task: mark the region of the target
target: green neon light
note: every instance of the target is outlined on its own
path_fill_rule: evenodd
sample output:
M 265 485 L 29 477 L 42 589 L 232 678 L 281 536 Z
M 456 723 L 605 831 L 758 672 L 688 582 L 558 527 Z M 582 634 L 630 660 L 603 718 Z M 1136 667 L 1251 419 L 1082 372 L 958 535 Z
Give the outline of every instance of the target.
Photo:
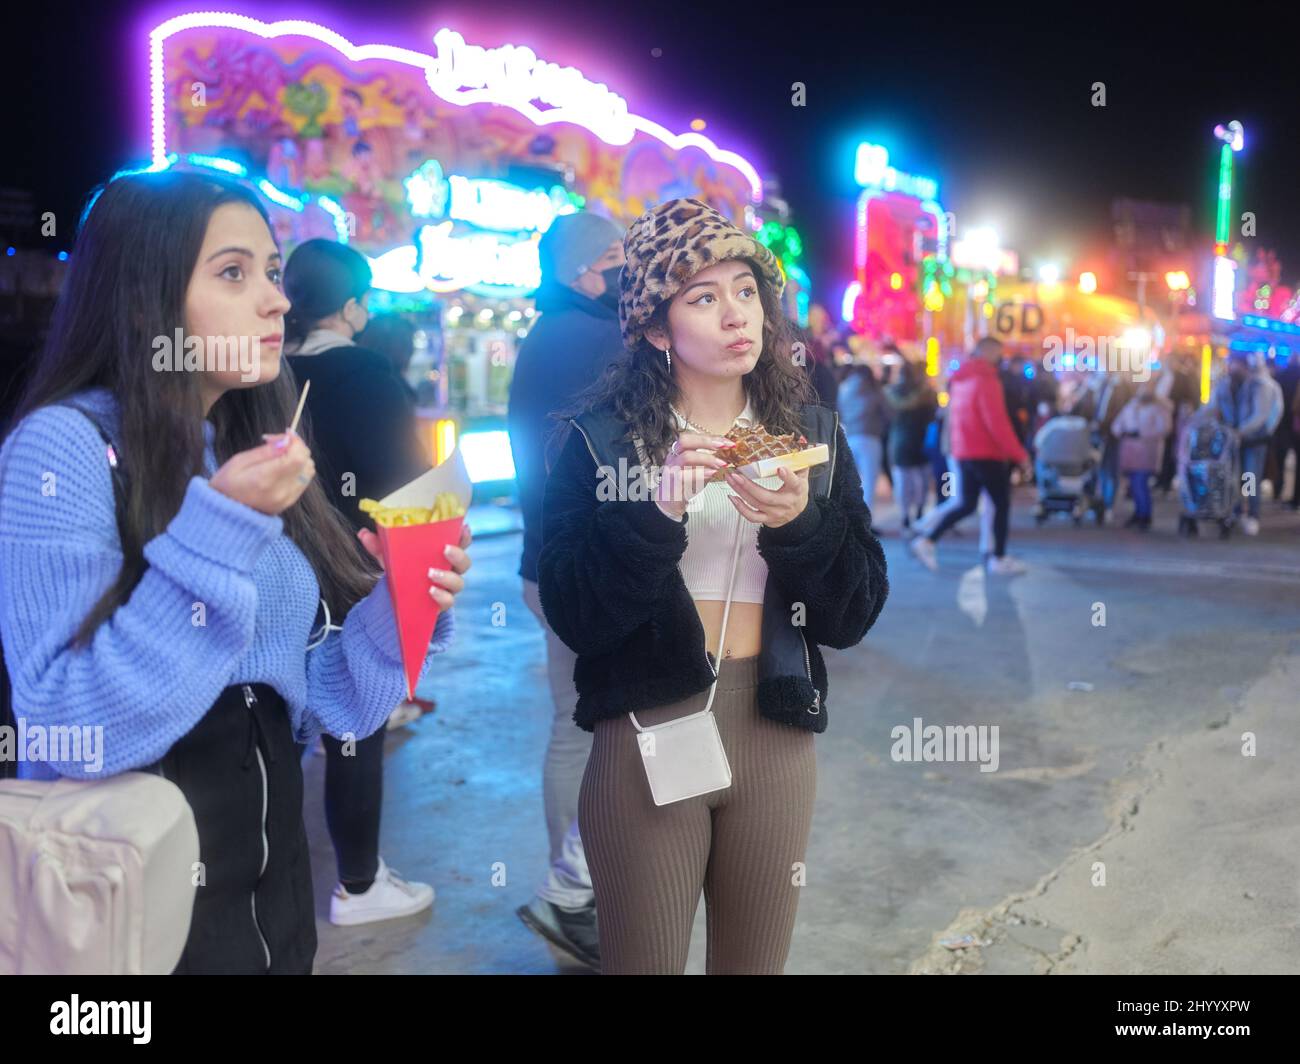
M 1232 151 L 1229 144 L 1224 143 L 1221 148 L 1217 218 L 1216 223 L 1216 243 L 1221 245 L 1229 243 L 1229 232 L 1232 186 Z

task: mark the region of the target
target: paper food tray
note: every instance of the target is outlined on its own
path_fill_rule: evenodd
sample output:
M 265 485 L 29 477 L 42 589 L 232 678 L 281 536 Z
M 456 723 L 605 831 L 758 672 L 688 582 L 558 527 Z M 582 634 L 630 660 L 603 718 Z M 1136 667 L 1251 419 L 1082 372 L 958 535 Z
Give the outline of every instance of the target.
M 783 466 L 793 471 L 810 467 L 829 461 L 829 449 L 827 444 L 820 444 L 810 448 L 771 458 L 763 459 L 737 468 L 739 472 L 753 480 L 777 475 L 777 470 Z
M 377 531 L 395 615 L 408 698 L 415 698 L 415 689 L 439 615 L 439 608 L 429 594 L 428 568 L 432 565 L 445 566 L 443 548 L 459 543 L 465 515 L 417 525 L 378 527 Z M 379 500 L 383 506 L 432 508 L 439 493 L 452 492 L 466 512 L 472 499 L 473 487 L 458 447 L 444 462 Z

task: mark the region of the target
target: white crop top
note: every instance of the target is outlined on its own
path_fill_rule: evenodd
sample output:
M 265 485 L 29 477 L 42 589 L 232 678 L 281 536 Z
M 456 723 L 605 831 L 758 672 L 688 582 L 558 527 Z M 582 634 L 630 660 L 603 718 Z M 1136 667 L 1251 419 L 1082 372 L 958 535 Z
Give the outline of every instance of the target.
M 680 571 L 693 600 L 725 601 L 735 538 L 739 525 L 742 538 L 732 598 L 734 602 L 763 603 L 768 566 L 757 551 L 757 535 L 760 525 L 744 519 L 726 497 L 736 493 L 725 482 L 709 483 L 687 504 L 687 547 L 679 564 Z M 744 427 L 754 425 L 754 412 L 749 401 L 735 423 Z M 761 486 L 777 489 L 783 484 L 779 477 L 773 476 L 754 481 Z M 679 431 L 688 429 L 683 417 L 677 413 Z

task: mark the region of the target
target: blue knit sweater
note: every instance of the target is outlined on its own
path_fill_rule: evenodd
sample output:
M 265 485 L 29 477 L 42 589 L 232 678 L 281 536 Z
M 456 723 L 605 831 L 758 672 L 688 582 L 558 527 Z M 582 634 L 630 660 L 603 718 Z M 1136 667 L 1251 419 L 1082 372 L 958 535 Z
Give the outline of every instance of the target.
M 320 599 L 318 582 L 305 556 L 284 532 L 282 518 L 263 514 L 216 491 L 202 475 L 192 477 L 179 510 L 165 530 L 144 545 L 145 573 L 127 602 L 100 626 L 85 649 L 69 648 L 74 631 L 119 572 L 122 558 L 109 469 L 102 440 L 88 418 L 74 409 L 52 405 L 35 411 L 14 428 L 0 452 L 0 633 L 12 685 L 14 714 L 28 726 L 102 726 L 102 768 L 95 774 L 82 762 L 18 763 L 23 778 L 97 778 L 152 764 L 196 725 L 227 685 L 266 682 L 284 696 L 296 738 L 304 743 L 320 732 L 362 738 L 378 730 L 405 695 L 405 680 L 386 576 L 350 611 L 340 631 L 331 631 L 322 645 L 307 650 Z M 99 412 L 111 434 L 117 425 L 117 403 L 108 389 L 89 389 L 71 400 Z M 455 631 L 453 614 L 442 612 L 421 674 L 428 671 L 430 656 L 447 648 Z M 205 420 L 207 471 L 215 474 L 214 427 Z M 200 602 L 206 611 L 203 625 L 195 623 Z

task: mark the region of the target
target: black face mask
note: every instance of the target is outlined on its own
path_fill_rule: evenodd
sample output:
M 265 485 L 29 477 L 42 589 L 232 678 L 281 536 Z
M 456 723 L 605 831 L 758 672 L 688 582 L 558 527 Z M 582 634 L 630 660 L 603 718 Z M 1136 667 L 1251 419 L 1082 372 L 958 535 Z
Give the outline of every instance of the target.
M 621 266 L 614 266 L 600 272 L 606 286 L 604 292 L 597 298 L 597 302 L 604 304 L 614 310 L 618 310 L 619 302 L 619 290 Z

